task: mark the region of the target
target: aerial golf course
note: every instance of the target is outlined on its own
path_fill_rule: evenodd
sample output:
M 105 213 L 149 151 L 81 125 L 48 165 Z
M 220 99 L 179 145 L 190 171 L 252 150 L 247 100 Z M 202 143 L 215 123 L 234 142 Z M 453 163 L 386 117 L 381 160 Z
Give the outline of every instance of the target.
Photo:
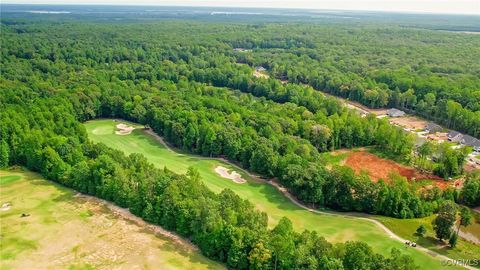
M 430 269 L 442 269 L 442 259 L 436 258 L 414 248 L 406 246 L 401 242 L 390 237 L 382 228 L 370 221 L 353 217 L 314 213 L 298 206 L 292 202 L 274 187 L 260 180 L 249 177 L 246 172 L 235 166 L 217 159 L 205 158 L 178 152 L 169 148 L 156 138 L 140 129 L 133 130 L 130 134 L 118 134 L 116 126 L 120 122 L 109 119 L 88 121 L 85 125 L 91 141 L 103 143 L 110 147 L 121 150 L 127 154 L 140 153 L 156 166 L 165 167 L 177 173 L 185 173 L 190 166 L 197 169 L 206 185 L 213 191 L 218 192 L 226 188 L 233 190 L 240 196 L 249 200 L 259 209 L 267 213 L 269 218 L 269 222 L 271 226 L 275 225 L 282 216 L 288 217 L 293 223 L 296 230 L 301 231 L 305 229 L 317 231 L 328 240 L 334 242 L 343 242 L 353 240 L 365 241 L 377 252 L 388 255 L 393 247 L 398 248 L 412 256 L 418 265 L 426 266 Z M 215 169 L 219 167 L 224 167 L 230 170 L 240 173 L 247 182 L 240 184 L 221 176 Z M 121 122 L 133 126 L 133 123 Z M 451 265 L 447 269 L 455 269 Z

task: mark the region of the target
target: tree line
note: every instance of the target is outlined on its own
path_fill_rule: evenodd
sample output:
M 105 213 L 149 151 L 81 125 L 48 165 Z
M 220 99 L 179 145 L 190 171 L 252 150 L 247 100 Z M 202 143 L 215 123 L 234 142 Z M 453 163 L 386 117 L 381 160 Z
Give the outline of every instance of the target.
M 377 26 L 327 25 L 311 26 L 270 24 L 258 29 L 247 28 L 251 31 L 239 31 L 235 38 L 226 37 L 222 39 L 233 47 L 251 48 L 252 52 L 237 52 L 235 56 L 239 61 L 253 65 L 263 65 L 277 78 L 295 83 L 309 84 L 316 89 L 359 102 L 371 108 L 394 107 L 411 112 L 444 125 L 449 128 L 465 132 L 476 137 L 480 137 L 480 82 L 479 78 L 480 66 L 474 59 L 480 57 L 479 51 L 480 39 L 474 35 L 465 35 L 388 26 L 382 29 Z M 283 31 L 287 26 L 290 31 Z
M 171 50 L 171 43 L 177 42 L 178 36 L 164 40 L 158 51 L 139 49 L 132 51 L 125 50 L 125 58 L 101 59 L 102 53 L 117 47 L 133 44 L 143 44 L 141 48 L 158 45 L 156 40 L 144 44 L 145 36 L 134 30 L 139 27 L 134 23 L 129 41 L 125 42 L 111 26 L 95 25 L 99 30 L 91 32 L 102 37 L 96 47 L 89 47 L 95 39 L 87 35 L 82 26 L 74 25 L 79 28 L 69 34 L 80 39 L 67 38 L 60 32 L 45 42 L 43 28 L 30 35 L 9 34 L 9 45 L 2 50 L 6 64 L 5 79 L 14 84 L 22 81 L 27 82 L 41 95 L 46 95 L 49 89 L 65 88 L 71 97 L 77 119 L 83 121 L 96 117 L 121 117 L 147 124 L 177 147 L 196 153 L 209 156 L 223 156 L 267 177 L 275 176 L 301 200 L 312 205 L 350 211 L 354 210 L 405 218 L 424 216 L 436 211 L 439 199 L 458 197 L 457 191 L 427 191 L 440 196 L 426 195 L 410 188 L 407 184 L 391 185 L 370 183 L 364 176 L 357 176 L 346 168 L 335 168 L 332 172 L 318 162 L 318 152 L 334 150 L 342 147 L 375 146 L 398 159 L 410 159 L 413 144 L 408 135 L 384 121 L 370 116 L 363 118 L 341 106 L 335 99 L 326 97 L 311 88 L 292 84 L 282 85 L 275 81 L 267 88 L 262 80 L 254 80 L 243 77 L 246 81 L 237 82 L 237 77 L 227 72 L 223 76 L 217 69 L 204 68 L 206 74 L 220 74 L 225 80 L 214 84 L 233 87 L 260 97 L 256 98 L 226 89 L 213 87 L 197 82 L 198 78 L 188 78 L 198 70 L 188 67 L 201 65 L 196 61 L 183 65 L 175 64 L 169 60 L 163 60 L 154 72 L 155 76 L 145 78 L 138 76 L 150 66 L 144 63 L 165 57 L 174 58 L 180 54 Z M 195 44 L 182 47 L 181 59 L 193 59 L 193 55 L 210 53 L 210 45 L 201 46 Z M 38 47 L 31 59 L 18 54 L 26 47 L 31 49 Z M 355 195 L 355 190 L 363 190 L 372 195 L 363 197 Z M 110 38 L 100 30 L 105 28 L 113 33 Z M 225 64 L 224 58 L 216 59 L 218 66 Z M 383 202 L 385 194 L 391 197 L 389 204 Z M 341 202 L 337 202 L 339 194 L 346 194 Z M 457 169 L 447 171 L 453 174 L 461 170 Z
M 62 60 L 70 64 L 85 65 L 116 73 L 116 77 L 122 80 L 154 80 L 165 79 L 177 81 L 182 77 L 222 87 L 226 86 L 270 98 L 280 102 L 290 101 L 302 105 L 315 112 L 318 107 L 320 93 L 311 93 L 300 98 L 297 93 L 311 90 L 280 83 L 280 79 L 296 84 L 310 85 L 315 89 L 360 102 L 372 108 L 385 107 L 396 107 L 435 121 L 447 127 L 478 137 L 480 133 L 480 65 L 475 60 L 479 58 L 480 40 L 474 35 L 447 33 L 436 31 L 400 28 L 390 25 L 387 30 L 377 25 L 363 26 L 347 25 L 278 24 L 273 23 L 258 25 L 219 23 L 191 24 L 187 22 L 167 22 L 143 24 L 125 24 L 124 33 L 115 32 L 113 24 L 90 24 L 91 32 L 74 31 L 82 43 L 67 38 L 55 46 L 45 49 L 41 40 L 34 44 L 25 39 L 45 34 L 30 24 L 15 24 L 3 27 L 4 32 L 33 33 L 11 41 L 7 46 L 9 55 L 33 61 L 35 68 L 43 72 L 59 73 L 58 67 L 50 62 Z M 275 79 L 252 78 L 252 66 L 263 65 Z M 48 30 L 54 40 L 60 33 L 57 25 L 45 23 L 41 27 Z M 238 47 L 252 50 L 247 52 L 233 51 Z M 132 41 L 123 42 L 127 33 Z M 405 44 L 406 48 L 399 48 L 398 43 Z M 69 27 L 79 27 L 74 22 Z
M 295 232 L 290 220 L 284 218 L 272 229 L 267 228 L 267 214 L 259 211 L 250 202 L 242 199 L 230 190 L 224 190 L 217 194 L 211 191 L 203 184 L 197 171 L 190 168 L 186 175 L 177 175 L 166 168 L 160 169 L 155 167 L 139 154 L 124 155 L 121 151 L 111 149 L 102 144 L 93 144 L 89 141 L 84 127 L 77 119 L 89 114 L 89 101 L 96 102 L 95 93 L 85 94 L 81 92 L 73 93 L 65 90 L 46 87 L 44 91 L 2 78 L 0 99 L 3 105 L 0 115 L 1 148 L 0 167 L 16 164 L 41 173 L 47 178 L 86 194 L 109 200 L 122 207 L 128 208 L 132 213 L 189 239 L 196 244 L 205 256 L 224 263 L 232 269 L 383 269 L 417 269 L 412 259 L 394 248 L 388 258 L 375 253 L 366 243 L 352 241 L 333 245 L 313 231 Z M 76 106 L 84 106 L 83 112 Z
M 437 211 L 440 204 L 448 199 L 478 205 L 478 181 L 469 179 L 462 192 L 450 189 L 415 190 L 403 177 L 393 176 L 390 182 L 373 183 L 366 175 L 357 175 L 347 167 L 328 168 L 320 162 L 319 152 L 361 146 L 374 146 L 401 159 L 409 159 L 414 145 L 408 135 L 385 121 L 371 116 L 363 118 L 309 87 L 250 78 L 250 67 L 235 64 L 235 57 L 219 51 L 232 49 L 226 44 L 210 37 L 229 27 L 203 25 L 204 34 L 187 37 L 171 34 L 172 29 L 187 27 L 185 23 L 169 22 L 145 33 L 141 25 L 90 24 L 67 23 L 68 27 L 51 23 L 2 25 L 1 72 L 0 166 L 21 165 L 41 173 L 46 177 L 82 192 L 112 201 L 149 221 L 156 223 L 192 240 L 206 256 L 224 262 L 231 268 L 244 269 L 298 268 L 321 269 L 415 269 L 411 259 L 394 250 L 388 259 L 376 254 L 364 243 L 350 242 L 332 245 L 313 232 L 294 233 L 290 222 L 285 218 L 272 230 L 268 230 L 266 215 L 255 210 L 251 204 L 227 190 L 215 195 L 205 187 L 193 169 L 186 175 L 177 175 L 167 170 L 156 169 L 140 155 L 126 156 L 103 145 L 90 143 L 81 122 L 98 117 L 119 117 L 146 124 L 176 147 L 205 156 L 222 156 L 266 177 L 275 177 L 305 204 L 345 211 L 357 211 L 403 218 L 422 217 Z

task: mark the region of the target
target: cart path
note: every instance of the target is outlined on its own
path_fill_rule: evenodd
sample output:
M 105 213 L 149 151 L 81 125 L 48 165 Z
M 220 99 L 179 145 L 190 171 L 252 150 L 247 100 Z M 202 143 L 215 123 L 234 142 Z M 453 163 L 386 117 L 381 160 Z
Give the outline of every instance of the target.
M 240 167 L 236 164 L 224 158 L 220 158 L 208 157 L 198 156 L 203 158 L 220 160 L 233 166 L 238 167 L 244 172 L 251 178 L 259 182 L 267 183 L 273 186 L 278 190 L 293 203 L 298 206 L 310 212 L 319 214 L 335 216 L 348 217 L 366 220 L 375 224 L 379 227 L 391 238 L 395 240 L 399 241 L 403 243 L 410 241 L 401 237 L 396 234 L 383 224 L 380 221 L 367 217 L 367 214 L 357 213 L 345 213 L 325 211 L 314 209 L 309 207 L 305 205 L 299 201 L 285 188 L 281 186 L 273 180 L 264 180 L 259 176 L 252 173 Z M 416 249 L 425 253 L 433 257 L 447 261 L 454 261 L 454 260 L 446 256 L 426 248 L 417 244 Z M 163 145 L 170 151 L 178 153 L 165 140 L 151 129 L 144 130 L 144 132 L 148 134 L 154 138 Z M 468 265 L 458 265 L 470 270 L 477 270 L 479 269 Z
M 336 213 L 324 211 L 313 209 L 305 205 L 300 202 L 292 195 L 288 192 L 286 188 L 280 186 L 279 184 L 272 180 L 264 181 L 275 187 L 285 196 L 291 201 L 298 206 L 308 211 L 320 214 L 335 216 L 344 216 L 360 219 L 369 221 L 375 224 L 385 231 L 389 236 L 391 238 L 404 243 L 408 241 L 397 235 L 387 227 L 379 221 L 371 218 L 365 217 L 364 214 L 348 213 Z M 454 260 L 444 255 L 438 253 L 434 251 L 428 249 L 417 244 L 416 249 L 424 252 L 428 254 L 433 257 L 441 259 L 447 261 L 454 261 Z M 459 265 L 471 270 L 479 270 L 471 266 L 465 265 Z M 252 177 L 257 177 L 257 176 L 249 174 Z

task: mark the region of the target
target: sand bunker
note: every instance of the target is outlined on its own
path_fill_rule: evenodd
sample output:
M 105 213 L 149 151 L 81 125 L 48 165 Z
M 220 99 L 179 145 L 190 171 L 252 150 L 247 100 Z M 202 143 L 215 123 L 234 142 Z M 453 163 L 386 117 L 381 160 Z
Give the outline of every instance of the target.
M 115 134 L 120 135 L 127 135 L 131 133 L 135 128 L 134 127 L 123 124 L 118 124 L 117 126 L 116 124 L 117 131 L 115 131 Z
M 215 172 L 219 174 L 221 177 L 225 178 L 230 179 L 236 183 L 240 184 L 245 183 L 246 183 L 246 180 L 242 178 L 242 176 L 238 173 L 235 171 L 230 172 L 232 173 L 227 172 L 230 171 L 226 168 L 222 166 L 218 166 L 215 168 Z
M 1 206 L 0 210 L 3 211 L 7 211 L 11 208 L 11 204 L 9 203 L 5 203 Z

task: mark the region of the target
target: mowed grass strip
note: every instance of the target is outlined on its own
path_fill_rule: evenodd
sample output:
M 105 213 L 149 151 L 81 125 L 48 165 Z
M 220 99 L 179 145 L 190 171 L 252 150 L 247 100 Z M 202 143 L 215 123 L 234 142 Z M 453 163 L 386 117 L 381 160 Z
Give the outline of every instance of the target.
M 392 248 L 395 247 L 412 256 L 418 265 L 422 266 L 422 269 L 455 269 L 451 267 L 442 267 L 441 260 L 426 254 L 413 248 L 406 248 L 404 244 L 390 238 L 381 228 L 369 221 L 347 216 L 336 216 L 313 213 L 301 208 L 293 203 L 276 189 L 267 183 L 259 182 L 251 178 L 240 168 L 217 159 L 205 158 L 172 151 L 153 137 L 141 130 L 135 130 L 129 135 L 116 135 L 114 127 L 118 123 L 108 119 L 101 119 L 84 123 L 90 139 L 95 142 L 100 142 L 122 151 L 126 154 L 137 153 L 143 154 L 150 162 L 161 168 L 165 167 L 178 173 L 185 173 L 190 166 L 197 169 L 206 185 L 216 193 L 228 187 L 240 196 L 252 202 L 258 209 L 267 213 L 269 217 L 269 225 L 274 226 L 281 217 L 285 216 L 291 220 L 298 231 L 306 229 L 316 231 L 330 241 L 341 242 L 356 240 L 367 242 L 377 252 L 388 256 Z M 221 177 L 213 170 L 217 166 L 222 166 L 238 172 L 248 181 L 244 184 L 237 184 L 230 180 Z M 94 130 L 111 130 L 110 134 L 96 134 Z
M 161 235 L 157 235 L 144 227 L 115 214 L 99 200 L 75 196 L 73 191 L 43 179 L 40 175 L 30 172 L 17 170 L 15 171 L 0 171 L 0 205 L 11 204 L 9 209 L 0 211 L 0 269 L 147 269 L 221 269 L 225 269 L 222 265 L 206 258 L 196 251 Z M 25 213 L 27 217 L 20 217 Z

